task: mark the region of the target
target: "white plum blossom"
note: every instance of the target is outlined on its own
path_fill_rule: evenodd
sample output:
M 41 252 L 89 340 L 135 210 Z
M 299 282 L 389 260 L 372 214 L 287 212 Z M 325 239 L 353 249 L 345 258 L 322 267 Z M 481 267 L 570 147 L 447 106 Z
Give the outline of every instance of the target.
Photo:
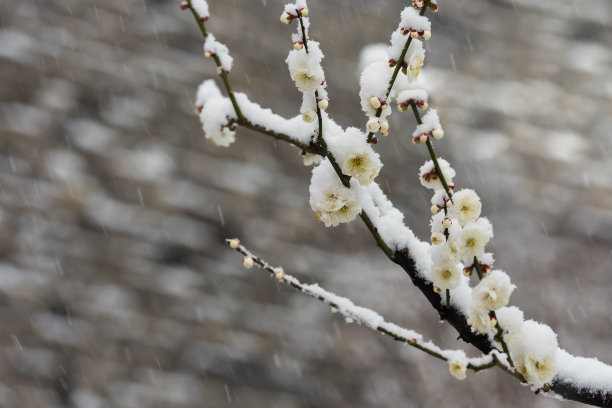
M 318 154 L 308 153 L 310 152 L 304 152 L 303 157 L 303 162 L 305 166 L 309 166 L 315 164 L 315 165 L 320 163 L 322 159 L 322 156 Z
M 485 246 L 493 236 L 493 231 L 490 222 L 485 218 L 481 218 L 474 222 L 466 225 L 458 236 L 457 241 L 461 255 L 462 261 L 467 265 L 472 265 L 474 257 L 481 257 L 484 253 Z
M 317 167 L 313 169 L 310 187 L 310 204 L 312 209 L 315 213 L 316 217 L 328 227 L 350 222 L 361 212 L 361 205 L 356 193 L 343 185 L 338 178 L 329 160 L 326 157 Z
M 473 329 L 475 331 L 482 334 L 494 334 L 496 330 L 495 329 L 495 322 L 489 315 L 489 310 L 474 302 L 468 307 L 467 322 Z
M 432 160 L 428 160 L 425 164 L 420 167 L 419 174 L 419 178 L 422 185 L 427 188 L 437 190 L 443 189 L 443 186 L 437 173 L 434 164 Z M 445 179 L 448 184 L 452 184 L 452 180 L 456 173 L 455 171 L 445 159 L 438 158 L 438 162 Z
M 472 297 L 474 301 L 489 310 L 497 310 L 508 304 L 510 295 L 516 286 L 512 284 L 509 276 L 504 272 L 500 270 L 493 270 L 480 281 L 477 286 L 472 289 Z
M 300 91 L 305 92 L 314 91 L 321 85 L 325 78 L 321 63 L 323 56 L 316 41 L 308 41 L 308 53 L 305 48 L 298 50 L 291 50 L 286 60 L 289 68 L 290 75 L 296 86 Z
M 463 380 L 467 377 L 466 373 L 468 362 L 466 359 L 453 359 L 449 361 L 449 373 L 459 380 Z
M 531 385 L 541 388 L 546 384 L 551 382 L 557 371 L 557 364 L 555 356 L 558 348 L 556 335 L 549 326 L 530 320 L 526 320 L 521 327 L 519 338 L 511 351 L 511 352 L 517 371 L 522 374 Z
M 434 285 L 435 286 L 443 290 L 450 289 L 454 289 L 459 286 L 461 282 L 461 278 L 462 274 L 460 269 L 457 264 L 446 262 L 445 263 L 437 264 L 433 266 L 431 274 L 431 278 Z
M 453 200 L 454 204 L 451 210 L 451 214 L 458 219 L 462 226 L 475 221 L 481 215 L 481 201 L 477 194 L 472 189 L 463 189 L 453 194 Z
M 407 77 L 411 82 L 417 79 L 424 64 L 425 55 L 425 51 L 423 47 L 422 42 L 418 40 L 412 40 L 407 53 L 407 68 L 406 73 Z
M 328 138 L 328 145 L 330 150 L 337 160 L 344 174 L 356 178 L 363 187 L 369 185 L 378 175 L 382 166 L 379 154 L 375 152 L 371 145 L 367 142 L 367 135 L 359 129 L 354 127 L 349 127 L 343 132 L 339 132 L 336 136 Z
M 379 156 L 368 144 L 358 151 L 349 153 L 343 158 L 342 165 L 342 170 L 344 174 L 352 176 L 358 179 L 361 185 L 365 186 L 368 185 L 377 177 L 382 166 Z

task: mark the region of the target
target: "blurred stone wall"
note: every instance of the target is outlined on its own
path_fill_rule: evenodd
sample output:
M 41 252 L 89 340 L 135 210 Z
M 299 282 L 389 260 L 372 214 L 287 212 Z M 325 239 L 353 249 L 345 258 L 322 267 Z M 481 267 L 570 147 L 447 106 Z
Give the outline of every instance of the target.
M 465 382 L 455 381 L 440 362 L 359 326 L 346 324 L 324 305 L 276 283 L 257 270 L 244 271 L 237 255 L 224 247 L 223 238 L 238 236 L 255 251 L 307 282 L 314 281 L 450 348 L 462 347 L 452 330 L 442 323 L 400 269 L 387 262 L 359 222 L 327 230 L 315 220 L 308 205 L 309 171 L 295 150 L 243 129 L 231 149 L 216 148 L 205 141 L 192 106 L 196 87 L 203 79 L 215 77 L 215 67 L 201 56 L 202 39 L 190 15 L 179 10 L 176 0 L 28 0 L 0 2 L 0 406 L 9 408 L 66 407 L 393 407 L 578 406 L 534 395 L 498 370 L 469 375 Z M 607 0 L 440 0 L 424 71 L 430 83 L 431 104 L 439 110 L 448 137 L 436 147 L 458 169 L 457 186 L 476 188 L 497 233 L 492 245 L 500 268 L 507 270 L 518 287 L 511 300 L 531 317 L 551 325 L 568 351 L 612 363 L 612 160 L 612 4 Z M 301 102 L 283 62 L 290 45 L 290 29 L 278 22 L 281 0 L 211 0 L 210 30 L 231 48 L 235 61 L 233 86 L 285 116 L 297 114 Z M 387 41 L 405 1 L 310 0 L 312 36 L 321 41 L 331 100 L 329 112 L 343 126 L 364 124 L 357 96 L 359 50 L 366 44 Z M 416 172 L 427 152 L 411 144 L 412 117 L 393 113 L 391 135 L 377 146 L 386 163 L 378 180 L 420 237 L 427 239 L 429 196 L 417 183 Z

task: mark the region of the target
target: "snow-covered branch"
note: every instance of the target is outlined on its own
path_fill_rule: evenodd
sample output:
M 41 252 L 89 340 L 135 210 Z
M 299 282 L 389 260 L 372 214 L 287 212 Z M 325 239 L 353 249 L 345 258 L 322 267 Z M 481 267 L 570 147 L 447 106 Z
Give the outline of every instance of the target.
M 466 369 L 479 371 L 496 366 L 513 375 L 513 373 L 504 356 L 496 350 L 492 350 L 489 354 L 474 358 L 467 358 L 463 350 L 450 350 L 442 349 L 430 341 L 425 341 L 422 335 L 415 331 L 403 328 L 394 323 L 388 322 L 381 316 L 373 310 L 356 305 L 348 298 L 339 296 L 320 287 L 317 283 L 305 284 L 293 276 L 285 273 L 283 268 L 279 266 L 275 267 L 251 252 L 236 238 L 232 239 L 225 239 L 228 246 L 243 255 L 243 266 L 248 269 L 257 264 L 262 269 L 268 271 L 277 281 L 285 283 L 307 295 L 328 304 L 334 311 L 344 316 L 347 323 L 357 323 L 384 334 L 399 342 L 407 344 L 436 358 L 449 363 L 449 371 L 457 378 L 464 379 Z

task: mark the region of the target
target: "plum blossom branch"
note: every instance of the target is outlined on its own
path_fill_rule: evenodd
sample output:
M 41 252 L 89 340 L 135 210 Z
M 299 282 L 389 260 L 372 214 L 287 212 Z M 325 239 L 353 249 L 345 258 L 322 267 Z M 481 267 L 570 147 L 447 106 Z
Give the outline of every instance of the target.
M 223 65 L 219 56 L 215 53 L 211 55 L 214 60 L 229 96 L 236 114 L 239 122 L 243 121 L 244 117 L 236 100 L 229 78 L 228 72 Z M 186 0 L 187 7 L 188 7 L 197 23 L 200 30 L 205 39 L 209 38 L 209 34 L 204 23 L 208 18 L 208 16 L 201 16 L 194 6 L 193 1 L 195 0 Z
M 473 326 L 466 320 L 465 311 L 452 304 L 448 309 L 442 302 L 441 296 L 434 290 L 434 286 L 428 276 L 419 252 L 421 243 L 404 239 L 398 240 L 387 231 L 382 235 L 377 229 L 383 225 L 384 216 L 389 213 L 399 213 L 382 194 L 380 197 L 368 196 L 363 199 L 383 202 L 382 206 L 378 203 L 361 212 L 361 217 L 381 248 L 390 259 L 402 267 L 409 275 L 414 283 L 427 298 L 435 309 L 459 332 L 460 338 L 471 344 L 493 359 L 501 363 L 500 367 L 522 381 L 524 380 L 520 373 L 533 371 L 533 367 L 525 367 L 526 363 L 531 364 L 540 363 L 537 356 L 529 355 L 520 355 L 523 366 L 517 365 L 517 371 L 513 370 L 505 360 L 511 356 L 496 351 L 490 337 L 474 330 Z M 545 382 L 542 389 L 551 391 L 566 398 L 601 406 L 612 406 L 612 390 L 609 384 L 601 381 L 589 381 L 572 372 L 571 368 L 578 366 L 582 368 L 581 373 L 585 373 L 590 369 L 597 368 L 604 378 L 612 378 L 612 368 L 593 359 L 583 359 L 558 352 L 563 358 L 558 374 L 550 384 L 550 389 Z M 310 148 L 309 152 L 318 152 L 313 146 L 318 145 L 323 153 L 328 156 L 331 152 L 320 130 L 319 135 L 325 146 L 317 144 L 313 138 L 295 138 L 295 128 L 288 126 L 292 121 L 280 118 L 284 126 L 282 131 L 278 127 L 270 128 L 264 125 L 254 116 L 247 114 L 249 121 L 257 131 L 300 147 L 295 141 Z M 236 123 L 244 125 L 248 121 L 235 110 L 240 100 L 240 106 L 258 114 L 263 112 L 259 106 L 255 107 L 243 94 L 233 93 L 226 74 L 224 79 L 236 116 Z M 556 337 L 550 328 L 532 321 L 526 321 L 536 330 L 540 331 L 545 337 L 553 336 L 551 343 L 556 345 Z M 444 176 L 448 163 L 440 158 L 437 168 L 432 164 L 438 174 Z M 344 184 L 347 177 L 334 158 L 334 170 Z M 460 374 L 464 368 L 460 362 L 450 369 Z M 250 257 L 245 257 L 243 262 L 245 266 L 252 265 L 255 261 Z M 401 233 L 408 235 L 413 233 L 404 225 Z M 368 195 L 379 187 L 373 183 L 373 189 L 366 190 Z M 218 67 L 223 65 L 222 59 L 215 58 Z M 330 121 L 326 115 L 320 114 L 320 120 Z M 204 24 L 199 26 L 203 34 L 207 35 Z M 392 221 L 401 223 L 401 218 L 394 216 Z M 430 155 L 436 157 L 431 144 Z M 387 242 L 391 243 L 395 250 L 391 250 Z M 204 0 L 191 0 L 188 4 L 195 2 Z M 432 136 L 437 139 L 435 132 L 431 131 Z M 531 352 L 528 348 L 520 352 Z M 417 102 L 422 110 L 424 105 Z M 416 3 L 425 4 L 421 1 L 416 0 Z M 228 120 L 233 120 L 228 113 Z M 218 99 L 214 102 L 224 102 Z M 310 135 L 316 135 L 315 130 Z M 487 364 L 493 363 L 488 359 Z M 548 359 L 541 362 L 546 364 Z M 429 4 L 435 4 L 434 0 Z

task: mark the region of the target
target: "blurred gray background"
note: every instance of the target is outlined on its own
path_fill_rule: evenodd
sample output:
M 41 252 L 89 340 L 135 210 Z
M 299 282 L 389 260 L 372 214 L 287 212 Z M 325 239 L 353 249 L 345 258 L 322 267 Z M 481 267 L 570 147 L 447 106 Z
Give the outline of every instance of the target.
M 202 57 L 202 40 L 190 13 L 180 11 L 176 0 L 1 0 L 0 13 L 0 406 L 9 408 L 60 407 L 397 407 L 580 406 L 534 395 L 501 371 L 490 370 L 456 382 L 443 363 L 362 327 L 346 324 L 323 304 L 276 283 L 259 270 L 243 270 L 240 256 L 223 246 L 223 238 L 238 236 L 251 248 L 306 282 L 314 281 L 450 348 L 463 347 L 447 324 L 438 323 L 436 315 L 400 268 L 389 263 L 359 222 L 329 230 L 316 221 L 308 205 L 309 172 L 294 149 L 243 129 L 238 132 L 238 141 L 228 150 L 207 143 L 191 105 L 199 82 L 216 76 L 213 64 Z M 612 134 L 612 3 L 608 0 L 440 0 L 440 12 L 433 17 L 433 37 L 427 44 L 426 72 L 431 86 L 431 105 L 439 110 L 448 137 L 435 148 L 457 168 L 456 186 L 476 188 L 497 232 L 492 244 L 498 267 L 507 270 L 518 287 L 511 300 L 530 317 L 548 323 L 559 335 L 562 348 L 612 364 Z M 210 31 L 229 46 L 236 61 L 231 77 L 235 88 L 286 116 L 296 115 L 301 101 L 284 64 L 293 29 L 278 22 L 282 0 L 211 0 Z M 387 42 L 406 1 L 309 0 L 313 39 L 321 40 L 331 101 L 329 112 L 342 126 L 365 124 L 359 106 L 357 65 L 360 48 L 371 42 Z M 415 120 L 396 111 L 391 117 L 391 135 L 377 146 L 386 163 L 378 180 L 422 239 L 428 238 L 429 193 L 420 187 L 415 173 L 426 158 L 426 150 L 409 142 Z

